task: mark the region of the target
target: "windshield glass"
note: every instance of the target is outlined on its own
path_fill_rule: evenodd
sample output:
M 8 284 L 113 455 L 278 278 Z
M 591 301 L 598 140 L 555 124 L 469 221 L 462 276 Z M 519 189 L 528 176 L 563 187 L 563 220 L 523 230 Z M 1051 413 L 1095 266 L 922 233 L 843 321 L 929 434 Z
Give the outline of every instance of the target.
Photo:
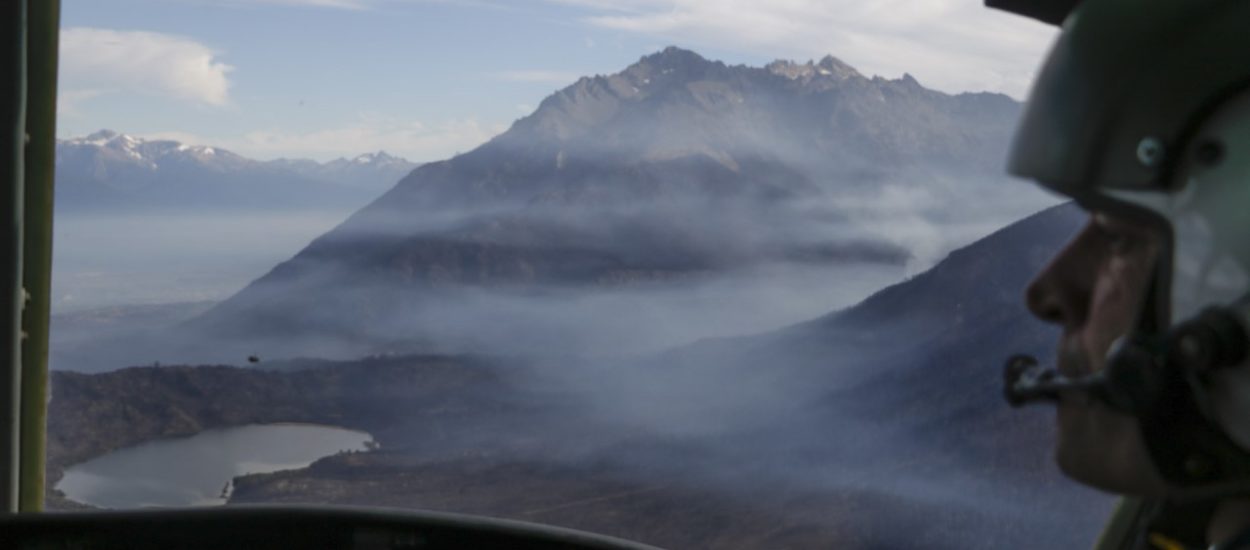
M 1003 173 L 1004 159 L 1030 81 L 1054 30 L 968 2 L 856 2 L 249 0 L 65 0 L 61 28 L 48 468 L 50 508 L 199 506 L 241 503 L 361 504 L 475 514 L 577 528 L 671 548 L 991 548 L 1087 544 L 1111 503 L 1063 481 L 1048 458 L 1053 421 L 1046 412 L 1014 413 L 1001 403 L 998 365 L 1011 352 L 1050 356 L 1055 333 L 1029 317 L 1021 301 L 1026 282 L 1084 219 L 1077 208 Z

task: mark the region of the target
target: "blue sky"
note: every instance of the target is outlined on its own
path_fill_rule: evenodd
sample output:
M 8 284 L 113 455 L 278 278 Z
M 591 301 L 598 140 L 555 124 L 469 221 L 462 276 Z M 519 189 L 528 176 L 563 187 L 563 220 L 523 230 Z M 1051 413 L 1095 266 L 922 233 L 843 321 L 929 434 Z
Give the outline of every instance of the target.
M 677 45 L 730 64 L 761 65 L 777 58 L 805 60 L 831 53 L 866 73 L 895 78 L 908 71 L 926 86 L 950 92 L 991 90 L 1021 98 L 1055 31 L 1042 25 L 983 8 L 978 0 L 757 0 L 63 0 L 60 137 L 75 137 L 104 127 L 135 135 L 224 147 L 253 158 L 304 157 L 322 160 L 384 149 L 416 161 L 436 160 L 473 148 L 529 112 L 547 95 L 584 75 L 613 73 L 666 45 Z

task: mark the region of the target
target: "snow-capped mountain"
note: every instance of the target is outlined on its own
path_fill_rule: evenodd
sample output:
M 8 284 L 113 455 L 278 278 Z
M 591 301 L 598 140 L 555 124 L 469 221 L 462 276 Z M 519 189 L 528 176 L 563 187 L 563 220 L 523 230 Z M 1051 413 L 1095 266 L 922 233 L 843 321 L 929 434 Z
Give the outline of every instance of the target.
M 69 211 L 102 211 L 195 208 L 258 208 L 273 209 L 323 206 L 362 205 L 382 193 L 414 168 L 417 164 L 380 152 L 322 163 L 310 160 L 290 160 L 256 161 L 218 147 L 185 144 L 170 140 L 150 140 L 101 129 L 87 136 L 57 141 L 56 157 L 58 209 Z

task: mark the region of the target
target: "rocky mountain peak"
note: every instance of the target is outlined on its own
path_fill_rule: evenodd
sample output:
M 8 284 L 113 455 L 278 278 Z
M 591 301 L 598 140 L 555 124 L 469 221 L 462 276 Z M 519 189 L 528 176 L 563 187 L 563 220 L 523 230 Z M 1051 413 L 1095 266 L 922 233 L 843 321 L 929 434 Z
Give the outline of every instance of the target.
M 669 46 L 659 52 L 642 57 L 631 69 L 647 68 L 656 71 L 666 73 L 670 72 L 689 73 L 713 64 L 713 63 L 695 52 L 674 46 Z
M 839 79 L 843 79 L 862 76 L 856 69 L 837 58 L 831 55 L 827 55 L 816 64 L 817 72 L 823 75 L 832 76 Z
M 801 64 L 790 60 L 777 60 L 765 66 L 766 70 L 773 74 L 785 77 L 794 80 L 800 80 L 813 79 L 819 77 L 831 78 L 837 80 L 845 80 L 851 78 L 863 78 L 862 74 L 848 64 L 831 55 L 827 55 L 818 62 L 810 61 Z

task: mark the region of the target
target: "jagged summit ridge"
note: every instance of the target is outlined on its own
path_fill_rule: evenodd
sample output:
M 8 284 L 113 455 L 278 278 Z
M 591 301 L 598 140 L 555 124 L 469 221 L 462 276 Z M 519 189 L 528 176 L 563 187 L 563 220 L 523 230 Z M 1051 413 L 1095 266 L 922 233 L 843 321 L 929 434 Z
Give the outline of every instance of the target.
M 863 76 L 858 70 L 833 55 L 829 54 L 818 60 L 809 60 L 805 63 L 784 59 L 778 59 L 763 67 L 767 71 L 792 78 L 797 73 L 803 76 L 810 75 L 829 76 L 839 79 Z M 648 68 L 671 69 L 708 67 L 714 66 L 725 67 L 723 62 L 710 60 L 693 51 L 674 46 L 669 46 L 658 52 L 641 57 L 638 62 L 628 68 L 624 72 L 644 67 Z
M 641 57 L 638 62 L 628 67 L 618 75 L 648 76 L 656 74 L 666 75 L 675 73 L 686 76 L 703 74 L 720 69 L 725 70 L 730 68 L 722 62 L 710 60 L 693 51 L 674 46 L 669 46 L 660 51 Z M 778 59 L 762 67 L 765 72 L 795 80 L 809 80 L 823 77 L 837 81 L 865 77 L 857 69 L 832 55 L 827 55 L 819 60 L 809 60 L 805 63 L 784 59 Z M 732 69 L 758 70 L 757 68 L 746 66 L 737 66 Z
M 865 78 L 860 72 L 850 65 L 831 55 L 827 55 L 817 62 L 810 60 L 806 63 L 800 64 L 794 61 L 779 59 L 765 66 L 766 70 L 773 74 L 796 80 L 826 77 L 836 80 L 844 80 L 852 78 Z
M 644 57 L 615 74 L 585 77 L 544 99 L 537 109 L 484 147 L 497 153 L 507 149 L 524 150 L 562 166 L 609 153 L 650 160 L 669 159 L 702 155 L 735 172 L 750 157 L 791 158 L 802 155 L 816 155 L 849 170 L 880 172 L 883 166 L 922 165 L 935 161 L 950 167 L 971 167 L 997 174 L 1002 144 L 1010 140 L 1011 126 L 1020 104 L 1001 94 L 948 94 L 926 88 L 907 73 L 899 78 L 868 77 L 834 55 L 804 62 L 778 60 L 763 66 L 727 65 L 673 45 Z
M 630 69 L 646 67 L 675 70 L 696 68 L 708 65 L 721 64 L 717 62 L 710 61 L 699 54 L 693 51 L 674 46 L 669 46 L 658 52 L 644 56 L 635 64 L 630 67 Z
M 672 74 L 670 73 L 697 74 L 716 69 L 731 69 L 722 62 L 710 60 L 693 51 L 674 46 L 669 46 L 660 51 L 641 57 L 638 62 L 618 74 L 626 75 L 646 73 Z M 761 68 L 765 72 L 790 79 L 806 81 L 821 78 L 837 81 L 867 78 L 859 70 L 832 54 L 828 54 L 818 60 L 809 59 L 805 62 L 779 58 Z M 737 66 L 733 69 L 757 70 L 759 68 L 747 66 Z M 902 80 L 915 80 L 909 75 L 903 75 Z

